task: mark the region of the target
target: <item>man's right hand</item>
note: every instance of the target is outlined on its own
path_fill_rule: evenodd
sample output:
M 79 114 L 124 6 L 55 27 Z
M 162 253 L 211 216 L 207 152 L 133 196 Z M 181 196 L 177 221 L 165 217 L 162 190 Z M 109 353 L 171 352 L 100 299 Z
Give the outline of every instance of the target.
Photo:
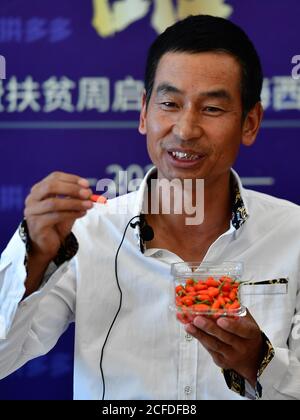
M 28 257 L 28 273 L 27 286 L 30 284 L 31 293 L 37 288 L 43 274 L 48 265 L 56 256 L 60 247 L 70 233 L 76 219 L 83 217 L 93 205 L 89 199 L 92 194 L 88 181 L 75 175 L 68 174 L 61 172 L 54 172 L 40 182 L 33 186 L 30 193 L 26 199 L 24 215 L 26 219 L 31 243 L 30 255 Z

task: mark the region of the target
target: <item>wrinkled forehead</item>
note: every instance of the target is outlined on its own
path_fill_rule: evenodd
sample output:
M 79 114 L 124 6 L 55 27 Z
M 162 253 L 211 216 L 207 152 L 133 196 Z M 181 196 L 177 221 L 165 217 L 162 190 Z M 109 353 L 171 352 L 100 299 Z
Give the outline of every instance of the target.
M 241 89 L 242 73 L 242 67 L 237 58 L 230 54 L 225 52 L 214 52 L 189 53 L 183 52 L 169 52 L 163 55 L 159 61 L 156 71 L 153 87 L 155 91 L 162 84 L 169 84 L 176 87 L 181 90 L 190 89 L 204 89 L 217 87 L 220 88 L 225 87 L 235 93 L 240 93 Z

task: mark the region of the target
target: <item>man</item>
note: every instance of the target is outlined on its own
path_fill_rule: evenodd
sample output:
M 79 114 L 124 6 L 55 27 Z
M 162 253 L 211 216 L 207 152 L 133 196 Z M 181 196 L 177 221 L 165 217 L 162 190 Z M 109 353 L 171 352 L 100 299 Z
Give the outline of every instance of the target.
M 0 375 L 4 377 L 34 357 L 49 352 L 70 322 L 76 322 L 74 398 L 79 399 L 234 399 L 252 398 L 275 399 L 300 399 L 300 341 L 293 329 L 293 320 L 300 308 L 299 289 L 299 207 L 291 203 L 242 188 L 238 175 L 231 168 L 238 154 L 241 143 L 250 147 L 255 140 L 263 115 L 260 99 L 262 76 L 259 58 L 252 44 L 240 28 L 226 20 L 209 16 L 193 16 L 173 25 L 154 42 L 149 53 L 139 131 L 146 136 L 149 154 L 156 168 L 148 173 L 138 192 L 109 201 L 107 206 L 93 205 L 89 199 L 92 193 L 86 181 L 77 176 L 58 172 L 51 175 L 33 187 L 26 201 L 25 217 L 20 234 L 16 233 L 2 256 L 0 266 L 0 310 L 3 340 L 0 344 Z M 200 316 L 183 328 L 168 308 L 171 282 L 170 263 L 181 261 L 242 261 L 245 267 L 244 279 L 252 281 L 241 299 L 248 309 L 247 317 L 214 320 Z M 198 225 L 186 225 L 186 213 L 150 214 L 138 218 L 148 198 L 147 186 L 152 178 L 172 180 L 191 180 L 194 187 L 197 179 L 204 179 L 204 222 Z M 161 207 L 162 194 L 158 191 L 150 199 Z M 193 188 L 190 195 L 194 200 L 197 192 Z M 150 224 L 154 234 L 148 236 Z M 126 206 L 127 212 L 119 212 Z

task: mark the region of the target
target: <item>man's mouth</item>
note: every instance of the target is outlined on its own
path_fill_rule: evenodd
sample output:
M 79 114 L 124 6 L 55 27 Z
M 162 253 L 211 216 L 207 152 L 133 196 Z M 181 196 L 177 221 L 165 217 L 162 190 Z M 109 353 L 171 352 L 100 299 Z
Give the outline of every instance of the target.
M 202 158 L 203 156 L 204 155 L 194 153 L 192 152 L 174 151 L 169 151 L 168 153 L 175 159 L 179 161 L 196 161 Z

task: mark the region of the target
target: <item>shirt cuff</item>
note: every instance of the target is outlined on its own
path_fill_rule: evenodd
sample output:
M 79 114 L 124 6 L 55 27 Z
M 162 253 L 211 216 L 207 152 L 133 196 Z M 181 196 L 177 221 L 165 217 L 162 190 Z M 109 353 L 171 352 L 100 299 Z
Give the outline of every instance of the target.
M 257 373 L 257 381 L 255 389 L 249 390 L 250 385 L 246 383 L 245 379 L 234 370 L 228 369 L 223 370 L 223 374 L 228 388 L 242 396 L 252 399 L 260 399 L 262 396 L 262 387 L 259 381 L 259 379 L 263 372 L 269 364 L 274 357 L 275 353 L 274 349 L 270 341 L 266 335 L 262 331 L 263 345 L 263 358 Z
M 57 268 L 61 266 L 65 262 L 71 260 L 75 256 L 77 252 L 79 247 L 78 242 L 74 234 L 71 232 L 67 237 L 64 242 L 61 246 L 56 256 L 53 261 Z M 31 243 L 27 223 L 24 218 L 19 227 L 19 233 L 20 237 L 24 243 L 26 248 L 26 252 L 24 264 L 27 269 L 27 265 L 28 255 L 31 250 Z
M 53 262 L 51 262 L 47 268 L 46 272 L 45 273 L 41 283 L 38 290 L 41 290 L 43 288 L 50 278 L 58 268 L 58 266 Z

